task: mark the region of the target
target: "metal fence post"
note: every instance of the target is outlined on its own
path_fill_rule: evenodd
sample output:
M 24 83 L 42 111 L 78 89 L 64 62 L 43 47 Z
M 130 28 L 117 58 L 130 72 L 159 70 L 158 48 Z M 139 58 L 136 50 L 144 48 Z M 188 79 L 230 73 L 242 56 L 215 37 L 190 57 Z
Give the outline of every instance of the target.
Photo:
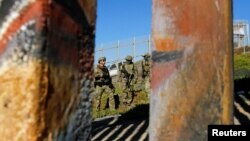
M 115 51 L 114 50 L 115 55 L 113 59 L 115 60 L 110 60 L 106 63 L 114 62 L 118 62 L 122 61 L 121 55 L 125 55 L 123 54 L 128 52 L 121 52 L 121 47 L 125 47 L 128 48 L 131 53 L 130 53 L 135 59 L 138 55 L 142 55 L 143 54 L 138 54 L 139 52 L 142 53 L 146 52 L 150 53 L 151 51 L 151 35 L 150 35 L 146 37 L 143 36 L 143 39 L 137 40 L 136 36 L 135 38 L 134 36 L 133 39 L 129 39 L 129 40 L 125 42 L 121 42 L 121 40 L 118 40 L 111 44 L 105 44 L 101 43 L 100 46 L 97 47 L 95 53 L 96 53 L 95 57 L 97 57 L 97 58 L 105 55 L 109 55 L 109 51 L 105 52 L 107 50 L 114 49 Z M 139 44 L 143 44 L 144 45 L 143 48 L 140 48 L 140 51 L 137 52 L 137 47 L 141 47 L 137 45 Z
M 133 48 L 133 56 L 135 59 L 136 55 L 135 42 L 135 37 L 133 37 L 133 44 L 132 42 Z
M 117 65 L 118 67 L 118 62 L 120 62 L 120 43 L 118 39 L 117 44 L 117 60 L 116 58 Z
M 149 141 L 207 141 L 207 128 L 209 124 L 233 124 L 233 89 L 232 84 L 233 80 L 232 69 L 232 18 L 231 7 L 232 1 L 230 0 L 166 0 L 153 0 L 152 33 L 152 39 L 154 47 L 152 54 L 152 75 L 151 84 L 152 92 L 150 100 L 150 112 Z
M 101 53 L 100 57 L 103 57 L 104 53 L 103 43 L 102 45 L 101 43 L 100 55 Z
M 63 140 L 74 141 L 76 140 L 87 141 L 91 140 L 91 124 L 92 120 L 91 115 L 91 100 L 93 92 L 93 56 L 95 36 L 96 14 L 96 6 L 97 0 L 80 0 L 69 3 L 69 1 L 65 0 L 56 1 L 52 0 L 36 0 L 28 1 L 22 0 L 18 1 L 0 0 L 0 100 L 0 133 L 1 141 L 40 141 L 44 140 L 55 141 Z
M 250 46 L 250 37 L 249 26 L 249 22 L 248 21 L 246 27 L 247 25 L 246 31 L 247 29 L 247 45 Z
M 151 35 L 149 35 L 148 40 L 148 53 L 151 53 Z

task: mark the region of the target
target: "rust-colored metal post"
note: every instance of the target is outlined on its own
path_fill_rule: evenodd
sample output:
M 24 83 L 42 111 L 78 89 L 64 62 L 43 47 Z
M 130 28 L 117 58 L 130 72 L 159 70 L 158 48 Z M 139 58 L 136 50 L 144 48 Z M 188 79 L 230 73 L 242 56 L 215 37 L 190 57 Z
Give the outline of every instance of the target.
M 93 63 L 94 37 L 96 14 L 96 0 L 0 0 L 0 141 L 63 141 L 90 140 L 91 120 L 91 101 L 90 96 L 92 84 Z
M 207 140 L 207 126 L 210 124 L 232 124 L 233 120 L 232 68 L 232 17 L 231 0 L 153 0 L 153 26 L 152 33 L 153 47 L 152 86 L 152 91 L 150 113 L 150 140 L 153 141 L 200 141 Z

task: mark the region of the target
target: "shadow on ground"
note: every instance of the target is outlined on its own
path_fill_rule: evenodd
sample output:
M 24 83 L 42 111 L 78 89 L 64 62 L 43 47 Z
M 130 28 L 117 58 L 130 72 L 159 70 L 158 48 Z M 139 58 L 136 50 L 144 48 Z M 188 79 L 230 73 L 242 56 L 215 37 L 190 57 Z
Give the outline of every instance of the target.
M 112 122 L 112 120 L 116 119 L 116 122 L 112 123 L 115 124 L 119 122 L 124 122 L 132 120 L 138 120 L 145 119 L 149 119 L 149 104 L 140 104 L 142 105 L 137 105 L 137 106 L 131 109 L 123 114 L 108 116 L 102 118 L 98 118 L 94 120 L 92 124 L 92 128 L 94 129 L 99 126 L 102 126 L 109 125 L 110 122 Z
M 148 134 L 149 114 L 149 104 L 140 104 L 142 105 L 137 105 L 137 106 L 124 113 L 119 115 L 109 116 L 103 118 L 99 118 L 93 121 L 92 126 L 92 141 L 109 140 L 127 140 L 125 139 L 132 140 L 140 140 L 144 141 L 148 140 Z
M 121 115 L 122 116 L 118 119 L 121 120 L 130 120 L 144 118 L 144 119 L 147 118 L 148 120 L 149 116 L 149 104 L 140 104 L 142 105 L 137 105 L 137 106 L 133 108 Z
M 250 125 L 250 85 L 250 78 L 242 78 L 244 79 L 239 79 L 234 81 L 234 118 L 238 121 L 234 124 Z

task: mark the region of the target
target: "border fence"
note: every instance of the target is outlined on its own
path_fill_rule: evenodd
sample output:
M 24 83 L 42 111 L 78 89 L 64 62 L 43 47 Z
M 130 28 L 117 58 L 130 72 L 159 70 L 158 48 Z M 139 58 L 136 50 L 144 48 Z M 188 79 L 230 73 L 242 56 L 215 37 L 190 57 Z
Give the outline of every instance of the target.
M 97 64 L 97 61 L 99 57 L 105 56 L 107 59 L 107 65 L 114 64 L 118 64 L 119 62 L 123 62 L 125 57 L 128 55 L 130 55 L 134 57 L 133 61 L 137 61 L 141 59 L 142 59 L 142 55 L 146 53 L 151 53 L 151 36 L 149 35 L 145 35 L 147 36 L 140 36 L 128 39 L 123 40 L 119 40 L 115 42 L 105 43 L 96 46 L 95 55 L 95 64 Z
M 151 53 L 152 42 L 151 41 L 151 35 L 145 35 L 143 36 L 139 36 L 128 39 L 118 40 L 113 42 L 103 43 L 96 45 L 95 50 L 95 64 L 97 64 L 97 61 L 99 57 L 105 56 L 107 59 L 107 65 L 116 64 L 117 64 L 124 61 L 124 58 L 128 55 L 134 56 L 133 57 L 135 62 L 141 59 L 142 59 L 142 55 L 146 53 Z M 243 48 L 243 53 L 247 52 L 245 48 L 250 45 L 250 39 L 249 24 L 247 20 L 235 20 L 233 23 L 234 44 L 234 48 Z

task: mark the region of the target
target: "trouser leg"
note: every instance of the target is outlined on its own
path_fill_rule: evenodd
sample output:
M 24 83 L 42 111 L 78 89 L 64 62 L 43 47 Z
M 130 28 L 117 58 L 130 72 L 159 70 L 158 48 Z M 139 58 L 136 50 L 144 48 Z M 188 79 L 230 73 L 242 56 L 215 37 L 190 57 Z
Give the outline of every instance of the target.
M 101 103 L 102 99 L 103 91 L 104 91 L 102 87 L 101 86 L 97 86 L 95 90 L 96 90 L 96 110 L 99 111 L 100 111 L 102 102 Z
M 106 96 L 109 100 L 108 105 L 109 103 L 109 107 L 111 110 L 115 110 L 115 105 L 114 94 L 112 90 L 109 86 L 105 86 L 105 90 L 107 90 L 105 92 Z

